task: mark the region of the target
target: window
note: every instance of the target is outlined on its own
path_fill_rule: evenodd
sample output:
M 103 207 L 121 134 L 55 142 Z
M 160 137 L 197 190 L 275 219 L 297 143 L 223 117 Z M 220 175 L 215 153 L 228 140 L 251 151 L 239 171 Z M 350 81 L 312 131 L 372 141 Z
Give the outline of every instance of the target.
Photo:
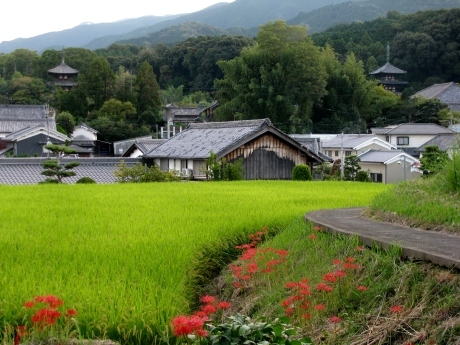
M 390 136 L 386 135 L 385 140 L 387 141 L 385 142 L 390 142 Z
M 327 156 L 332 157 L 332 151 L 330 150 L 326 150 L 325 153 Z
M 409 137 L 397 137 L 397 145 L 409 145 Z
M 382 174 L 380 173 L 371 173 L 370 176 L 373 182 L 383 183 L 382 182 Z
M 345 151 L 345 156 L 351 156 L 352 152 L 353 151 Z
M 339 155 L 339 151 L 336 150 L 335 152 L 335 156 L 338 157 Z

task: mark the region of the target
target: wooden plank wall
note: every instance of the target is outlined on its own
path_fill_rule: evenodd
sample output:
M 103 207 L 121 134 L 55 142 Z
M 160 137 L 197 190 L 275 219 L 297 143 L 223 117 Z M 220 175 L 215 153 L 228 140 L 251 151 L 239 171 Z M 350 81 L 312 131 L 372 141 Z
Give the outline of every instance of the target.
M 294 166 L 298 164 L 307 164 L 307 157 L 296 148 L 283 141 L 269 133 L 266 134 L 234 150 L 224 158 L 229 162 L 243 157 L 243 164 L 245 171 L 245 179 L 291 179 Z

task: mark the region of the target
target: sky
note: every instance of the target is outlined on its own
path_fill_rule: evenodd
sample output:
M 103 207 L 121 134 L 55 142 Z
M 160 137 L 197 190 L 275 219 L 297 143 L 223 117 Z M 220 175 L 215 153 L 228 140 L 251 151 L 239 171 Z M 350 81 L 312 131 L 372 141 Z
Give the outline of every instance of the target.
M 178 14 L 195 12 L 220 2 L 231 2 L 235 0 L 157 0 L 149 1 L 143 0 L 115 1 L 111 2 L 98 0 L 63 1 L 49 0 L 33 1 L 8 1 L 2 2 L 1 9 L 2 17 L 0 21 L 0 42 L 12 40 L 18 38 L 27 38 L 54 31 L 60 31 L 74 27 L 84 22 L 100 23 L 113 22 L 125 19 L 136 18 L 150 15 L 161 16 L 171 14 Z

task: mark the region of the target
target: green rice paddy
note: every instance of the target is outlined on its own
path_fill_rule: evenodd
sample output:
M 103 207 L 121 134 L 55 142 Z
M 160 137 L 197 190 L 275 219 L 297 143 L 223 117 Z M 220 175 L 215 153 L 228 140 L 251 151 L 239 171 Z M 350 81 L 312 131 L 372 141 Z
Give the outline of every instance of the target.
M 104 337 L 131 343 L 148 343 L 159 342 L 166 336 L 169 322 L 174 315 L 188 312 L 192 301 L 186 287 L 195 258 L 204 246 L 208 246 L 248 234 L 266 227 L 283 227 L 310 210 L 319 209 L 364 206 L 369 204 L 374 196 L 388 188 L 384 184 L 333 182 L 244 181 L 223 183 L 164 183 L 142 184 L 0 186 L 2 204 L 0 215 L 0 327 L 20 325 L 23 320 L 24 312 L 23 303 L 38 295 L 53 294 L 63 299 L 66 307 L 76 308 L 81 337 Z

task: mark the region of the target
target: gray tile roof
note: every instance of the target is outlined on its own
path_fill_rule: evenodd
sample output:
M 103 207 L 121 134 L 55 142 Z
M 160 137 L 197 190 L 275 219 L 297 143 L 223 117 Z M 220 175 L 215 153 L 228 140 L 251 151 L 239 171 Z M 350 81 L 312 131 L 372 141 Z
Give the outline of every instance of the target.
M 55 130 L 49 129 L 49 131 L 46 125 L 37 125 L 39 126 L 35 126 L 31 127 L 31 126 L 23 128 L 15 132 L 9 134 L 2 138 L 3 141 L 14 142 L 20 140 L 22 136 L 25 136 L 30 133 L 37 132 L 41 132 L 46 134 L 50 137 L 57 138 L 64 141 L 67 140 L 71 140 L 67 136 Z
M 47 127 L 49 126 L 50 130 L 56 130 L 55 118 L 48 118 L 49 112 L 49 108 L 45 105 L 0 105 L 0 132 L 5 133 L 12 133 L 27 127 L 34 127 L 40 125 Z
M 46 176 L 40 174 L 43 170 L 42 164 L 44 158 L 6 158 L 0 160 L 0 184 L 14 185 L 27 184 L 36 184 L 41 181 L 45 180 Z M 73 184 L 79 179 L 86 176 L 92 178 L 98 183 L 116 183 L 114 173 L 121 160 L 120 158 L 70 158 L 68 159 L 62 159 L 61 163 L 64 164 L 76 161 L 81 162 L 80 166 L 75 168 L 76 176 L 63 179 L 65 183 Z M 127 164 L 134 164 L 141 160 L 126 158 L 122 160 Z
M 377 136 L 370 134 L 343 134 L 343 147 L 351 149 Z M 323 142 L 323 149 L 332 148 L 342 147 L 342 135 L 337 135 L 337 137 L 331 139 Z
M 138 149 L 144 154 L 148 153 L 162 144 L 168 140 L 165 139 L 145 139 L 134 142 L 128 149 L 127 149 L 123 155 L 125 157 L 129 157 L 136 148 Z
M 374 71 L 369 73 L 371 75 L 382 73 L 391 74 L 402 74 L 407 73 L 407 72 L 396 67 L 387 62 L 386 64 Z
M 456 133 L 452 133 L 454 134 L 442 134 L 438 135 L 423 145 L 418 148 L 417 151 L 422 152 L 424 152 L 426 147 L 429 146 L 436 146 L 442 151 L 446 151 L 453 148 L 454 147 L 458 147 L 460 143 L 460 135 Z
M 370 163 L 374 162 L 378 163 L 382 163 L 401 154 L 404 151 L 400 150 L 396 150 L 386 151 L 385 150 L 379 151 L 375 150 L 371 150 L 364 153 L 359 156 L 361 162 L 366 162 Z
M 171 138 L 166 142 L 144 156 L 148 158 L 167 158 L 172 157 L 180 159 L 204 159 L 208 158 L 211 151 L 217 154 L 217 155 L 250 135 L 255 133 L 265 126 L 272 126 L 269 119 L 256 120 L 225 122 L 195 123 L 191 124 L 183 131 Z
M 424 89 L 417 92 L 412 97 L 420 96 L 427 99 L 431 99 L 435 98 L 440 100 L 442 103 L 449 104 L 460 104 L 460 86 L 453 82 L 449 82 L 451 83 L 436 84 Z
M 387 132 L 381 134 L 398 135 L 433 135 L 447 133 L 453 133 L 453 131 L 447 128 L 440 126 L 436 124 L 428 123 L 409 123 L 405 124 L 401 124 L 395 127 L 390 128 Z
M 67 75 L 78 74 L 79 72 L 79 71 L 69 66 L 63 61 L 62 61 L 60 65 L 51 69 L 48 70 L 48 73 L 53 74 L 69 74 Z
M 133 143 L 145 140 L 153 139 L 151 135 L 147 135 L 149 136 L 145 136 L 134 138 L 124 140 L 113 142 L 114 151 L 114 155 L 119 156 L 123 155 L 132 145 Z

